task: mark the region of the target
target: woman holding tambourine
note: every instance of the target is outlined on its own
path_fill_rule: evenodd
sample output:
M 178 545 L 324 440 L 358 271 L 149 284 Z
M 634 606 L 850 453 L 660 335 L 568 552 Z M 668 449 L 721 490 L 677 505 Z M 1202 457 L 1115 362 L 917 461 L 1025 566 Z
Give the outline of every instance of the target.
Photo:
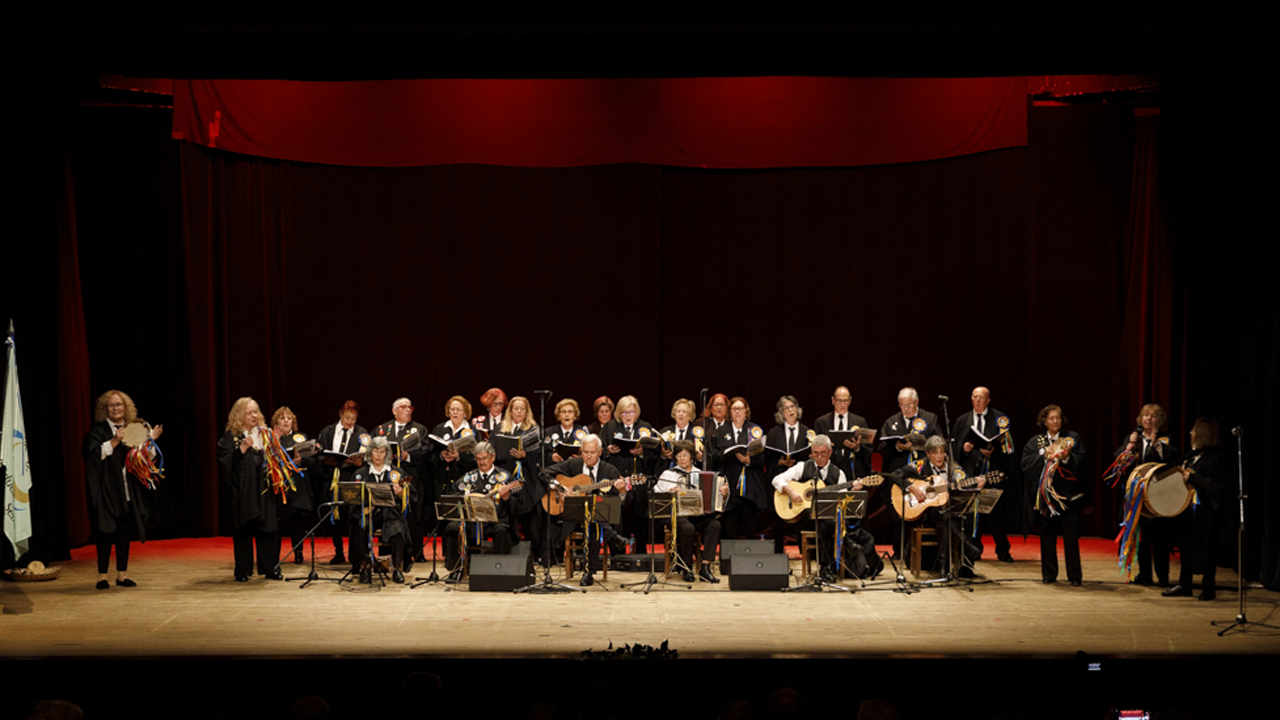
M 111 551 L 115 547 L 117 572 L 116 586 L 130 588 L 137 586 L 127 575 L 131 539 L 135 537 L 144 542 L 147 517 L 146 493 L 154 488 L 163 471 L 163 459 L 155 442 L 164 430 L 162 426 L 151 427 L 137 417 L 136 405 L 127 394 L 117 390 L 109 390 L 98 398 L 95 405 L 95 423 L 86 436 L 82 448 L 86 466 L 86 487 L 90 522 L 96 544 L 99 578 L 95 588 L 103 590 L 109 589 L 108 570 Z

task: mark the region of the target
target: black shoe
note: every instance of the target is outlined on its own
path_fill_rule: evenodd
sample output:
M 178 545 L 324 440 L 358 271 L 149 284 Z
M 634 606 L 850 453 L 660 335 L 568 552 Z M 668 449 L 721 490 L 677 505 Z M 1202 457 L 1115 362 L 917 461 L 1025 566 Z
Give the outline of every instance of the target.
M 410 559 L 411 560 L 406 560 L 403 564 L 403 572 L 407 573 L 411 571 L 414 565 L 414 561 Z
M 446 584 L 457 584 L 462 582 L 462 574 L 461 570 L 454 570 L 447 575 L 445 579 Z
M 681 576 L 682 580 L 687 583 L 692 583 L 696 581 L 696 577 L 692 571 L 686 570 L 681 570 Z
M 1069 584 L 1073 587 L 1082 587 L 1082 581 L 1080 580 L 1071 580 Z
M 109 581 L 104 579 L 98 581 L 94 587 L 98 590 L 105 590 L 109 589 L 110 585 Z
M 999 562 L 1008 563 L 1014 563 L 1015 561 L 1009 553 L 1000 554 L 997 558 Z
M 1138 575 L 1131 580 L 1131 584 L 1145 586 L 1149 586 L 1153 584 L 1151 576 Z
M 961 567 L 957 574 L 959 578 L 968 579 L 973 579 L 978 577 L 974 571 L 967 567 Z
M 710 565 L 704 564 L 699 572 L 699 577 L 703 580 L 710 583 L 719 583 L 720 581 L 712 572 Z
M 625 554 L 628 546 L 628 543 L 620 536 L 616 536 L 608 542 L 613 555 L 621 555 Z
M 1189 597 L 1193 595 L 1192 590 L 1188 587 L 1184 587 L 1179 584 L 1165 590 L 1160 594 L 1164 597 Z
M 340 553 L 333 556 L 328 563 L 330 565 L 341 565 L 346 564 L 346 560 L 343 554 Z
M 589 587 L 593 585 L 594 583 L 593 573 L 589 572 L 584 572 L 580 582 L 580 587 Z
M 359 582 L 362 584 L 372 584 L 372 571 L 370 567 L 365 567 L 360 570 L 359 577 Z
M 405 578 L 401 570 L 395 569 L 392 574 L 392 581 L 398 584 L 402 584 L 405 582 Z
M 247 582 L 249 578 L 247 575 L 235 575 L 235 582 Z
M 1170 583 L 1167 578 L 1162 578 L 1157 583 L 1158 587 L 1163 588 L 1170 588 Z
M 1045 584 L 1055 584 L 1056 582 L 1056 578 L 1052 579 L 1044 578 L 1042 578 L 1042 583 Z
M 138 586 L 133 580 L 128 578 L 122 579 L 116 579 L 116 585 L 121 587 L 132 588 Z
M 299 552 L 300 553 L 295 553 L 293 563 L 296 565 L 301 565 L 305 563 L 305 560 L 303 554 Z
M 1212 589 L 1207 589 L 1202 591 L 1202 594 L 1198 598 L 1199 601 L 1211 601 L 1216 599 L 1216 591 Z
M 269 580 L 274 580 L 281 581 L 284 579 L 282 574 L 279 570 L 274 570 L 267 573 L 263 576 Z

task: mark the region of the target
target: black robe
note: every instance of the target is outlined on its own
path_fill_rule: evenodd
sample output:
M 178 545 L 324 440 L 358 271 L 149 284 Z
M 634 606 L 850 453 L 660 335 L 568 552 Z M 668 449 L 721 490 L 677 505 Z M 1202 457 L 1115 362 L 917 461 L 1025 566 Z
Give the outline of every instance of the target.
M 909 425 L 901 412 L 896 413 L 884 422 L 877 437 L 900 437 L 914 431 L 927 438 L 939 434 L 936 415 L 924 410 L 919 410 Z M 876 449 L 882 455 L 882 473 L 890 473 L 907 465 L 911 458 L 912 450 L 898 450 L 897 445 L 898 440 L 880 440 Z M 924 428 L 917 428 L 914 420 L 923 420 Z
M 218 443 L 220 478 L 230 495 L 230 518 L 233 528 L 237 529 L 251 526 L 258 532 L 273 533 L 277 531 L 280 505 L 280 497 L 269 488 L 263 465 L 264 456 L 262 451 L 252 448 L 242 454 L 239 445 L 244 433 L 226 431 Z
M 858 451 L 852 451 L 841 443 L 833 443 L 833 452 L 831 460 L 851 479 L 865 477 L 871 474 L 872 462 L 872 447 L 867 444 L 861 444 Z M 814 424 L 815 434 L 826 434 L 835 427 L 836 415 L 833 411 L 818 418 Z M 850 412 L 845 416 L 848 422 L 847 429 L 868 428 L 869 424 L 864 417 Z
M 146 542 L 145 529 L 149 516 L 145 493 L 149 491 L 133 474 L 124 472 L 125 462 L 129 449 L 123 442 L 118 444 L 111 455 L 104 459 L 101 455 L 101 445 L 114 436 L 110 422 L 104 421 L 94 424 L 84 439 L 82 451 L 86 467 L 86 490 L 91 528 L 95 534 L 111 536 L 117 532 L 117 518 L 128 517 L 139 540 Z
M 733 452 L 725 454 L 725 450 L 735 445 L 733 423 L 728 421 L 715 435 L 712 453 L 721 474 L 727 479 L 731 491 L 725 503 L 725 511 L 734 509 L 741 505 L 745 499 L 758 509 L 769 507 L 773 490 L 768 484 L 765 477 L 764 452 L 751 457 L 748 464 L 743 465 Z M 763 432 L 759 425 L 747 421 L 741 431 L 741 443 L 746 444 L 756 437 L 763 437 Z

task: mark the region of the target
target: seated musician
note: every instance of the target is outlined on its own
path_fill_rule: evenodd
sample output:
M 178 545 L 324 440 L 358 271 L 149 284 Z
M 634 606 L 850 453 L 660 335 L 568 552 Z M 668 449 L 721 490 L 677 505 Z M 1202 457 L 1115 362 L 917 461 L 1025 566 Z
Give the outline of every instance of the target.
M 907 465 L 892 475 L 894 482 L 917 501 L 923 503 L 940 493 L 947 493 L 948 502 L 953 502 L 957 498 L 949 492 L 949 484 L 959 480 L 965 476 L 964 471 L 947 461 L 947 441 L 940 435 L 933 435 L 926 440 L 924 446 L 926 459 Z M 951 549 L 953 553 L 943 553 L 940 559 L 940 574 L 947 574 L 949 558 L 958 561 L 962 544 L 966 544 L 962 526 L 962 518 L 957 514 L 951 514 L 951 523 L 947 524 L 940 507 L 944 502 L 930 507 L 915 521 L 936 526 L 942 543 Z M 974 577 L 972 571 L 957 564 L 960 577 Z M 985 482 L 980 477 L 972 490 L 981 490 Z M 974 548 L 966 546 L 965 550 L 974 559 L 972 552 Z M 980 557 L 981 549 L 976 548 Z
M 357 470 L 352 479 L 357 482 L 374 483 L 390 483 L 396 499 L 401 502 L 397 507 L 366 508 L 366 518 L 375 524 L 374 528 L 381 528 L 381 545 L 390 547 L 392 554 L 392 581 L 398 583 L 404 583 L 403 571 L 406 547 L 410 537 L 407 516 L 410 506 L 409 499 L 408 477 L 388 463 L 389 443 L 385 436 L 372 438 L 367 450 L 367 464 Z M 364 566 L 364 561 L 368 558 L 370 533 L 367 528 L 362 526 L 358 518 L 352 517 L 350 521 L 349 550 L 354 570 L 360 573 L 361 582 L 369 583 L 372 579 L 371 568 Z
M 812 441 L 810 458 L 803 463 L 795 464 L 774 478 L 772 484 L 776 492 L 787 496 L 793 504 L 804 505 L 804 498 L 800 491 L 790 485 L 791 482 L 810 483 L 816 478 L 827 488 L 847 481 L 843 471 L 832 463 L 833 447 L 827 435 L 816 435 Z M 824 580 L 831 581 L 834 577 L 834 564 L 835 522 L 830 519 L 819 519 L 817 529 L 820 574 Z M 812 523 L 812 512 L 804 512 L 793 521 L 801 524 Z M 842 490 L 863 490 L 863 484 L 855 479 L 850 486 Z
M 485 495 L 495 500 L 499 522 L 467 522 L 465 528 L 460 521 L 449 522 L 443 537 L 446 567 L 451 570 L 445 582 L 457 583 L 462 577 L 460 536 L 465 532 L 465 543 L 478 546 L 482 539 L 491 539 L 496 554 L 509 554 L 511 549 L 510 497 L 517 488 L 506 471 L 494 468 L 495 454 L 493 446 L 487 442 L 480 442 L 475 445 L 473 452 L 476 468 L 463 475 L 450 490 L 467 495 Z
M 684 563 L 683 578 L 685 582 L 695 582 L 695 576 L 692 570 L 696 537 L 695 533 L 702 533 L 701 567 L 696 576 L 709 583 L 718 583 L 719 579 L 713 573 L 711 568 L 720 536 L 720 523 L 710 511 L 696 517 L 678 516 L 676 533 L 679 554 Z M 671 493 L 680 488 L 700 489 L 698 476 L 693 465 L 696 450 L 693 440 L 678 440 L 673 445 L 676 467 L 664 471 L 659 477 L 654 489 L 655 493 Z M 655 518 L 660 528 L 670 524 L 670 516 Z M 722 489 L 722 494 L 727 496 L 728 488 L 726 484 Z
M 586 434 L 581 441 L 581 455 L 547 467 L 541 472 L 551 483 L 559 476 L 576 480 L 583 476 L 582 485 L 552 484 L 553 491 L 565 496 L 581 495 L 575 489 L 609 481 L 613 483 L 606 488 L 595 488 L 592 493 L 615 495 L 625 494 L 626 484 L 615 466 L 601 461 L 603 447 L 600 437 L 594 434 Z M 588 548 L 588 563 L 580 582 L 583 587 L 591 586 L 594 582 L 593 574 L 602 567 L 599 557 L 599 545 L 602 538 L 615 554 L 625 553 L 626 544 L 613 526 L 607 523 L 592 523 L 585 534 Z M 565 521 L 563 534 L 566 538 L 576 530 L 576 523 Z

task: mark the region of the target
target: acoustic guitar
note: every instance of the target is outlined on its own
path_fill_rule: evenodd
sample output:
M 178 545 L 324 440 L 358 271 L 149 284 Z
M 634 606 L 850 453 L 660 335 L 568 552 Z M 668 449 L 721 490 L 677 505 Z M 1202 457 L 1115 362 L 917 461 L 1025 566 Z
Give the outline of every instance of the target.
M 799 493 L 802 497 L 802 501 L 798 503 L 793 502 L 787 492 L 781 491 L 775 492 L 775 510 L 781 519 L 789 522 L 795 519 L 808 510 L 813 505 L 814 489 L 812 482 L 789 481 L 788 486 Z M 836 491 L 850 489 L 855 485 L 853 481 L 845 482 L 830 486 L 826 486 L 824 482 L 820 480 L 816 484 L 819 490 Z M 874 475 L 856 480 L 866 487 L 876 487 L 883 483 L 883 477 L 879 475 Z
M 892 504 L 896 512 L 906 521 L 914 521 L 930 507 L 938 507 L 946 504 L 949 500 L 949 491 L 973 488 L 981 481 L 986 485 L 997 484 L 1003 480 L 1004 474 L 998 470 L 983 475 L 963 478 L 949 484 L 939 480 L 940 476 L 935 475 L 930 478 L 912 481 L 910 485 L 923 488 L 926 496 L 923 501 L 917 500 L 913 494 L 895 485 L 891 487 Z

